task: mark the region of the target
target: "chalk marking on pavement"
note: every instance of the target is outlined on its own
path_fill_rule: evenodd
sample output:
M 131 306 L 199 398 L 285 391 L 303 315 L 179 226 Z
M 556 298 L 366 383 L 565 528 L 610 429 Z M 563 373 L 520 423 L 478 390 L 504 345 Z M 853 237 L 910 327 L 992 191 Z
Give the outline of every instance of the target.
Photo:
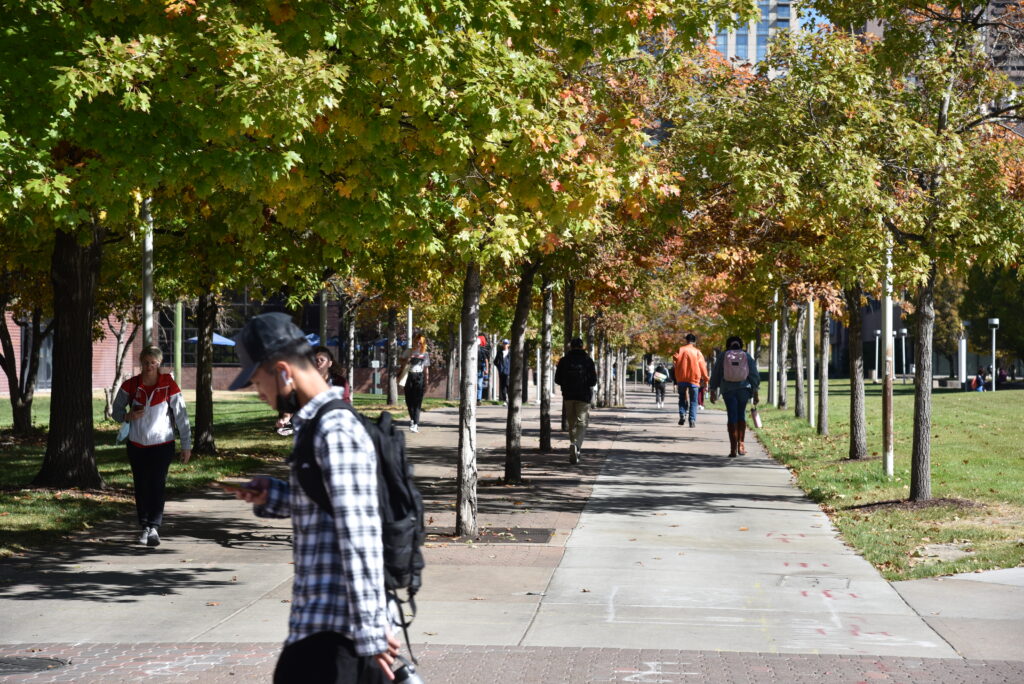
M 634 673 L 616 681 L 633 682 L 640 682 L 648 684 L 671 684 L 675 680 L 669 679 L 650 679 L 647 677 L 654 676 L 660 677 L 665 675 L 680 676 L 700 676 L 701 672 L 667 672 L 662 670 L 662 666 L 685 665 L 690 665 L 690 663 L 650 661 L 642 663 L 649 668 L 645 671 L 629 670 L 615 670 L 616 674 Z
M 606 618 L 606 622 L 611 623 L 617 622 L 616 621 L 615 599 L 619 590 L 619 586 L 617 585 L 613 587 L 607 602 Z
M 148 675 L 155 676 L 172 676 L 177 677 L 181 676 L 183 669 L 196 665 L 205 665 L 211 667 L 219 666 L 224 663 L 225 659 L 223 656 L 210 654 L 201 656 L 191 655 L 185 655 L 169 661 L 162 661 L 153 664 L 159 667 L 148 667 L 144 668 L 143 672 Z

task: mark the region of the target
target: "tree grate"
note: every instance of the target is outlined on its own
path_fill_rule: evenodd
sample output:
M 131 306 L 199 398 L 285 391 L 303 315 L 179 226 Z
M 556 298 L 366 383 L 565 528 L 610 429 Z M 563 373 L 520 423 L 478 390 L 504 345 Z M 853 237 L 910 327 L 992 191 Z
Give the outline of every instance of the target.
M 32 673 L 57 669 L 67 665 L 68 661 L 55 658 L 21 657 L 0 657 L 0 676 L 7 675 Z

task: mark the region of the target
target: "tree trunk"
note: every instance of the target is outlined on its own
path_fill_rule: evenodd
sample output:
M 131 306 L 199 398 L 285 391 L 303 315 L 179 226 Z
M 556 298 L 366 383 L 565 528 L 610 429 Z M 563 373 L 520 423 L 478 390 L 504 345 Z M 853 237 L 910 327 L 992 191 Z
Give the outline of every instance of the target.
M 529 373 L 530 375 L 529 358 L 531 349 L 529 341 L 524 338 L 523 345 L 523 357 L 520 374 L 521 378 L 521 390 L 522 404 L 525 405 L 529 402 Z M 509 378 L 515 372 L 512 370 Z
M 918 288 L 916 314 L 917 312 L 915 387 L 913 447 L 911 467 L 910 501 L 923 501 L 931 499 L 930 453 L 932 397 L 932 370 L 933 356 L 932 351 L 935 316 L 935 300 L 936 262 L 932 261 L 927 281 Z M 993 374 L 997 371 L 993 367 Z
M 92 391 L 93 329 L 96 289 L 102 256 L 103 229 L 95 223 L 86 227 L 91 239 L 87 245 L 80 244 L 75 234 L 60 230 L 56 232 L 51 264 L 54 311 L 53 380 L 47 447 L 41 468 L 32 483 L 37 486 L 62 488 L 69 487 L 101 489 L 104 483 L 96 467 L 94 447 Z
M 575 322 L 575 297 L 576 281 L 572 279 L 567 279 L 564 285 L 563 318 L 563 356 L 569 352 L 570 348 L 570 342 L 573 337 L 573 333 Z M 563 399 L 561 414 L 561 429 L 563 432 L 567 430 L 567 420 L 565 410 L 565 405 Z
M 787 409 L 789 352 L 790 336 L 790 313 L 788 297 L 783 293 L 780 310 L 780 331 L 778 340 L 780 345 L 778 367 L 779 392 L 778 397 L 778 409 Z
M 393 406 L 398 404 L 398 347 L 397 343 L 398 311 L 394 308 L 387 308 L 387 351 L 386 358 L 388 382 L 387 387 L 387 404 Z
M 550 452 L 552 448 L 551 415 L 551 382 L 552 348 L 553 302 L 553 284 L 546 273 L 542 279 L 543 311 L 542 322 L 540 385 L 540 414 L 539 447 L 542 452 Z
M 115 338 L 115 372 L 111 386 L 104 390 L 105 397 L 104 420 L 113 420 L 112 410 L 114 401 L 121 385 L 128 376 L 124 369 L 125 360 L 129 355 L 133 341 L 141 327 L 130 323 L 128 316 L 118 316 L 119 323 L 116 329 L 107 318 L 106 325 L 108 329 Z M 128 326 L 132 327 L 131 332 L 126 334 Z M 181 378 L 175 378 L 176 382 L 181 383 Z
M 849 320 L 848 334 L 849 356 L 850 390 L 849 441 L 849 459 L 866 458 L 867 452 L 863 347 L 862 337 L 863 323 L 861 307 L 862 290 L 859 283 L 844 291 Z
M 504 480 L 506 484 L 517 484 L 522 481 L 521 460 L 522 408 L 526 400 L 525 392 L 521 392 L 520 383 L 526 384 L 529 370 L 526 355 L 526 329 L 532 302 L 534 278 L 539 265 L 535 263 L 526 263 L 521 270 L 519 287 L 511 330 L 509 396 L 507 411 L 505 442 L 506 441 Z
M 212 286 L 208 286 L 204 292 L 199 295 L 196 310 L 197 335 L 196 352 L 196 389 L 195 426 L 193 432 L 193 454 L 215 454 L 217 450 L 214 435 L 213 398 L 213 350 L 212 339 L 218 310 L 218 306 Z
M 796 378 L 795 391 L 795 417 L 806 419 L 807 415 L 807 410 L 805 398 L 804 349 L 804 331 L 806 326 L 807 312 L 807 303 L 800 303 L 798 307 L 798 315 L 794 341 L 795 351 Z
M 463 301 L 461 315 L 462 336 L 458 457 L 456 521 L 456 535 L 477 536 L 477 486 L 478 474 L 476 452 L 476 408 L 477 360 L 481 286 L 479 262 L 472 260 L 467 266 L 463 289 Z
M 459 352 L 458 345 L 457 326 L 453 323 L 449 325 L 447 356 L 446 383 L 446 400 L 452 400 L 455 396 L 457 361 Z
M 356 341 L 356 310 L 353 306 L 346 315 L 346 332 L 345 336 L 347 349 L 345 355 L 345 362 L 347 375 L 352 391 L 354 398 L 355 388 L 355 363 Z
M 0 363 L 7 378 L 13 419 L 13 434 L 20 436 L 28 436 L 32 429 L 32 407 L 39 366 L 39 359 L 42 342 L 52 330 L 53 322 L 43 327 L 41 310 L 37 308 L 32 311 L 30 321 L 24 323 L 29 329 L 29 343 L 28 366 L 21 368 L 20 377 L 18 370 L 18 360 L 14 352 L 12 340 L 7 326 L 2 324 L 3 315 L 7 308 L 8 299 L 0 305 L 0 348 L 2 352 Z
M 831 318 L 823 300 L 821 314 L 820 341 L 821 346 L 819 370 L 820 376 L 818 403 L 818 433 L 822 435 L 829 435 L 829 410 L 828 406 L 829 392 L 829 369 L 831 348 L 830 343 L 830 326 Z

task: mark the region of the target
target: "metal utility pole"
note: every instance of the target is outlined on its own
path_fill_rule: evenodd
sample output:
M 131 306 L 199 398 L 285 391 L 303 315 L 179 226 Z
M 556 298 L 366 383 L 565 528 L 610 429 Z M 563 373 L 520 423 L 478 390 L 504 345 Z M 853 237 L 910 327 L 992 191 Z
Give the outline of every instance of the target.
M 182 370 L 182 354 L 183 332 L 183 303 L 179 300 L 175 304 L 174 343 L 174 377 L 179 386 L 183 385 Z
M 989 326 L 992 331 L 991 354 L 992 392 L 996 391 L 997 379 L 997 363 L 996 359 L 997 355 L 996 340 L 997 332 L 1000 322 L 998 318 L 989 318 L 988 321 Z
M 894 357 L 894 335 L 892 309 L 892 254 L 891 247 L 887 247 L 886 256 L 886 267 L 883 286 L 882 315 L 882 337 L 885 347 L 882 403 L 883 415 L 883 462 L 886 476 L 892 477 L 894 473 L 894 428 L 893 405 Z
M 151 212 L 152 197 L 148 197 L 143 200 L 140 213 L 143 223 L 143 262 L 142 266 L 143 274 L 143 330 L 142 343 L 143 347 L 155 346 L 153 319 L 153 274 L 154 270 L 153 253 L 154 248 L 153 241 L 153 220 Z
M 815 313 L 814 298 L 808 299 L 807 320 L 807 352 L 808 356 L 807 363 L 808 374 L 807 389 L 807 410 L 810 426 L 817 427 L 817 421 L 815 395 L 815 346 L 814 342 L 815 330 Z

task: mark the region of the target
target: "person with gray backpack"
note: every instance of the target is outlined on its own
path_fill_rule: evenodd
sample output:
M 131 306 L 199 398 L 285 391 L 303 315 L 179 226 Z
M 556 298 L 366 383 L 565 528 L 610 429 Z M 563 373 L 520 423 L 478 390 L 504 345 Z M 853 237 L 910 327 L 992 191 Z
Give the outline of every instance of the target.
M 727 339 L 726 351 L 718 356 L 710 378 L 711 400 L 714 404 L 720 391 L 728 412 L 727 425 L 730 443 L 729 458 L 747 454 L 744 441 L 746 428 L 745 412 L 748 403 L 752 398 L 755 405 L 759 403 L 758 389 L 760 377 L 756 362 L 743 348 L 743 340 L 737 336 L 732 336 Z

